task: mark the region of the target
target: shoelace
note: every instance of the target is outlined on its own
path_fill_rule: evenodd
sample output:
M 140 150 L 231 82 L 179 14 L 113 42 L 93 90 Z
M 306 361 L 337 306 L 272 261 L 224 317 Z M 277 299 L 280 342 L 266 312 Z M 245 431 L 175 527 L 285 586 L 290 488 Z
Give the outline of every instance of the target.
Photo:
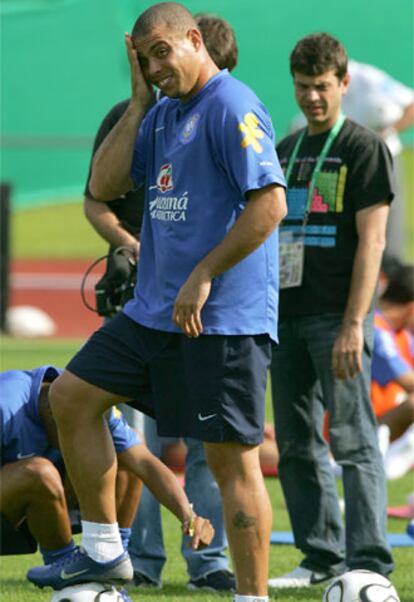
M 51 566 L 60 567 L 66 565 L 68 566 L 85 556 L 85 549 L 81 546 L 77 546 L 69 553 L 55 561 Z

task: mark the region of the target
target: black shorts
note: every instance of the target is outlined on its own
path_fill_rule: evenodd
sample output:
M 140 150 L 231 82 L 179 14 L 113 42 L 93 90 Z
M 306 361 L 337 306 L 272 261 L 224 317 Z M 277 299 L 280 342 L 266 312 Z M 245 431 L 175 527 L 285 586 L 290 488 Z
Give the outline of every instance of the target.
M 235 441 L 250 445 L 261 443 L 263 437 L 264 407 L 267 373 L 271 355 L 271 341 L 267 334 L 250 336 L 230 335 L 206 335 L 191 339 L 179 333 L 172 333 L 146 328 L 121 313 L 95 332 L 92 336 L 67 366 L 68 370 L 86 382 L 123 397 L 132 405 L 155 417 L 157 421 L 158 434 L 164 436 L 191 437 L 210 442 Z
M 0 535 L 0 555 L 4 556 L 9 555 L 13 555 L 28 554 L 36 552 L 38 545 L 28 528 L 25 520 L 18 529 L 14 528 L 3 514 L 0 514 L 1 518 Z

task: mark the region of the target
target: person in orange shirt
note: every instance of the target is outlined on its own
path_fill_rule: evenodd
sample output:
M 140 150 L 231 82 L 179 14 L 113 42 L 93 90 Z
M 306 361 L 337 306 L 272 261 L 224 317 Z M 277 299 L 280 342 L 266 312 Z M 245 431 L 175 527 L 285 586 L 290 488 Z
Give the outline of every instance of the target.
M 414 318 L 414 266 L 408 265 L 399 268 L 380 297 L 375 317 L 374 351 L 373 351 L 371 397 L 375 414 L 382 429 L 388 430 L 387 435 L 392 443 L 384 455 L 384 466 L 388 479 L 398 478 L 407 472 L 414 463 L 414 339 L 410 328 Z
M 375 413 L 380 424 L 387 424 L 390 429 L 391 440 L 398 438 L 414 421 L 414 339 L 412 334 L 408 329 L 414 315 L 414 266 L 402 266 L 391 280 L 379 300 L 375 318 L 374 350 L 373 354 L 371 395 Z

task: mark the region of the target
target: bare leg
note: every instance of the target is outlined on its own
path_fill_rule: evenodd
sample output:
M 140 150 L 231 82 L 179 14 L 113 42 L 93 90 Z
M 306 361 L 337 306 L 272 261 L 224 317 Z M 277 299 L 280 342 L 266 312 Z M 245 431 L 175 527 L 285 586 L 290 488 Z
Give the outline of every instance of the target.
M 116 481 L 116 501 L 117 515 L 119 527 L 126 528 L 130 528 L 135 517 L 142 491 L 142 481 L 129 471 L 119 468 L 118 471 Z
M 218 483 L 222 496 L 225 522 L 237 585 L 237 594 L 263 596 L 267 595 L 268 563 L 272 516 L 272 509 L 260 467 L 259 458 L 259 448 L 242 445 L 236 442 L 204 443 L 208 463 Z
M 278 449 L 273 425 L 265 424 L 264 441 L 259 447 L 259 456 L 262 473 L 266 476 L 274 475 L 278 468 L 279 458 L 279 453 Z
M 64 457 L 65 465 L 79 502 L 82 518 L 87 521 L 110 524 L 116 523 L 115 484 L 117 466 L 116 457 L 112 439 L 105 419 L 103 415 L 104 411 L 113 405 L 120 402 L 121 398 L 89 384 L 67 371 L 52 383 L 49 393 L 49 402 L 58 427 L 60 447 Z
M 29 529 L 41 548 L 49 550 L 56 550 L 67 546 L 72 541 L 72 536 L 65 496 L 60 474 L 51 462 L 45 458 L 36 457 L 5 465 L 0 471 L 0 476 L 2 483 L 0 490 L 0 510 L 12 525 L 16 528 L 26 517 Z

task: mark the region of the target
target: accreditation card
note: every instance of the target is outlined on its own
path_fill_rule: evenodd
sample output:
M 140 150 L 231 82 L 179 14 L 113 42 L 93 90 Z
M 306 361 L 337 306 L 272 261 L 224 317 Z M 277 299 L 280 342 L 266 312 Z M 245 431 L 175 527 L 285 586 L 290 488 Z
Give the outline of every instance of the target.
M 279 281 L 280 289 L 293 288 L 301 285 L 303 278 L 304 256 L 304 238 L 303 234 L 297 234 L 290 231 L 282 231 L 279 232 Z

